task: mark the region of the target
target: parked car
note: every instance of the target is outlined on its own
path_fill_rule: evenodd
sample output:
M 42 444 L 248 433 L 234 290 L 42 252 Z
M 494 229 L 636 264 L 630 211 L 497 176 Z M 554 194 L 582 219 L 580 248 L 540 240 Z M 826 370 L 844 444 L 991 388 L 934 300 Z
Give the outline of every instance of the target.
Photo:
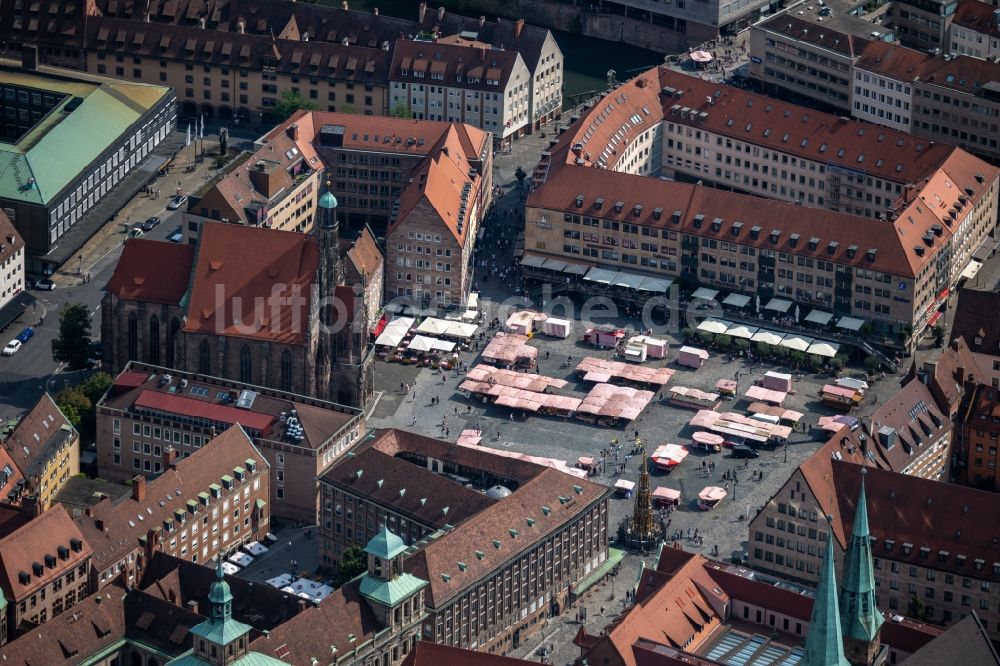
M 178 195 L 173 197 L 167 205 L 167 210 L 177 210 L 185 206 L 188 200 L 188 195 Z
M 168 236 L 168 240 L 175 243 L 179 243 L 183 240 L 183 235 L 182 231 L 180 227 L 179 227 Z
M 147 232 L 152 230 L 161 223 L 161 218 L 154 216 L 147 219 L 141 226 L 143 231 Z
M 0 353 L 4 356 L 13 356 L 22 346 L 21 341 L 17 339 L 13 339 L 6 345 Z
M 55 284 L 52 279 L 46 278 L 37 280 L 34 284 L 34 288 L 38 290 L 51 291 L 55 289 Z
M 740 459 L 753 459 L 759 457 L 759 452 L 754 448 L 744 445 L 737 445 L 732 447 L 732 457 Z
M 19 333 L 16 339 L 20 341 L 22 344 L 25 343 L 33 337 L 34 333 L 33 328 L 29 327 L 26 327 Z
M 131 228 L 130 228 L 127 234 L 126 240 L 134 238 L 141 238 L 144 236 L 144 232 L 140 226 L 136 226 Z

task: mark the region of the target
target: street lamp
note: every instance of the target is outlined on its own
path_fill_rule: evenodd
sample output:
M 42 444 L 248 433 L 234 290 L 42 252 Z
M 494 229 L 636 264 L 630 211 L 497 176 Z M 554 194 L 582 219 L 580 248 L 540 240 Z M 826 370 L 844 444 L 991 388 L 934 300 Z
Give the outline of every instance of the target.
M 734 477 L 733 482 L 733 500 L 735 501 L 737 498 L 737 493 L 738 479 Z

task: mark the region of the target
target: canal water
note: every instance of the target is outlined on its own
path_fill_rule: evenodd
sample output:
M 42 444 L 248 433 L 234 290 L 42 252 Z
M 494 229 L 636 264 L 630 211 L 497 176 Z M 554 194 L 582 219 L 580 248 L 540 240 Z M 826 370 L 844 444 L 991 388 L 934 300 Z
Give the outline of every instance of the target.
M 564 99 L 568 101 L 574 96 L 593 91 L 597 93 L 603 92 L 607 86 L 607 71 L 614 69 L 618 80 L 625 80 L 648 68 L 663 63 L 663 54 L 621 43 L 616 43 L 561 31 L 552 31 L 564 55 Z M 349 5 L 352 10 L 370 11 L 377 6 L 381 14 L 412 20 L 416 20 L 417 0 L 351 0 Z M 340 0 L 321 0 L 322 4 L 339 6 Z

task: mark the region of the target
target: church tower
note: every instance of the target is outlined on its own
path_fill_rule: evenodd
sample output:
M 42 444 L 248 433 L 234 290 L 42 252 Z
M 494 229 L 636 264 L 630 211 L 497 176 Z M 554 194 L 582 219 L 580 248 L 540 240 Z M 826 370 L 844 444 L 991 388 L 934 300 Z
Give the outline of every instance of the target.
M 805 642 L 805 653 L 800 661 L 801 666 L 849 666 L 845 655 L 841 627 L 841 616 L 838 604 L 834 549 L 832 530 L 827 534 L 826 551 L 817 588 Z
M 866 495 L 864 478 L 868 470 L 861 468 L 862 480 L 856 508 L 851 537 L 845 554 L 840 599 L 841 624 L 844 631 L 844 644 L 847 657 L 852 666 L 870 666 L 884 662 L 885 656 L 880 639 L 880 632 L 884 619 L 876 606 L 871 539 L 868 522 Z
M 341 258 L 339 244 L 339 223 L 336 211 L 338 203 L 331 190 L 331 182 L 327 180 L 324 193 L 318 198 L 317 225 L 319 230 L 320 268 L 319 280 L 321 297 L 327 297 L 333 294 L 334 288 L 342 283 Z

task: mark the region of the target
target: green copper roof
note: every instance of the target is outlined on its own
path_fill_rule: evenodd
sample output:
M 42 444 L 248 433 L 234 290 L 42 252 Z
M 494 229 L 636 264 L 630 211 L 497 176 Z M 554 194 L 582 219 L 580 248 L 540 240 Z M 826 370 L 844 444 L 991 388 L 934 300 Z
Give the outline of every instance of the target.
M 47 204 L 71 183 L 81 170 L 119 142 L 121 136 L 148 110 L 169 93 L 169 88 L 138 83 L 86 78 L 73 80 L 22 72 L 3 71 L 0 76 L 4 82 L 64 97 L 53 109 L 15 143 L 0 143 L 0 197 L 33 204 Z
M 217 580 L 212 584 L 209 595 L 209 601 L 215 605 L 231 603 L 233 598 L 228 584 L 224 579 L 224 570 L 222 566 L 222 560 L 220 556 L 217 563 L 216 572 Z
M 827 535 L 826 552 L 813 606 L 805 644 L 805 652 L 799 666 L 849 666 L 844 653 L 838 604 L 832 532 Z
M 253 630 L 250 626 L 229 618 L 222 621 L 207 620 L 190 629 L 190 633 L 217 645 L 227 645 Z
M 328 191 L 320 196 L 318 204 L 320 208 L 332 209 L 337 207 L 338 205 L 337 199 L 333 196 L 331 192 Z
M 287 665 L 287 662 L 256 652 L 251 652 L 234 661 L 230 662 L 230 666 L 266 666 Z M 209 662 L 198 657 L 190 651 L 189 652 L 172 660 L 167 662 L 167 666 L 211 666 Z
M 873 559 L 868 521 L 864 476 L 866 472 L 862 467 L 862 481 L 856 508 L 853 530 L 845 555 L 840 600 L 841 622 L 845 631 L 845 635 L 858 640 L 869 641 L 874 639 L 884 620 L 875 603 L 875 585 L 873 569 Z
M 429 583 L 408 573 L 404 573 L 391 580 L 381 580 L 366 574 L 362 577 L 359 590 L 362 596 L 387 606 L 394 606 L 417 592 Z
M 407 547 L 401 538 L 392 532 L 384 525 L 377 535 L 369 541 L 364 549 L 364 552 L 386 560 L 391 559 L 405 551 Z

